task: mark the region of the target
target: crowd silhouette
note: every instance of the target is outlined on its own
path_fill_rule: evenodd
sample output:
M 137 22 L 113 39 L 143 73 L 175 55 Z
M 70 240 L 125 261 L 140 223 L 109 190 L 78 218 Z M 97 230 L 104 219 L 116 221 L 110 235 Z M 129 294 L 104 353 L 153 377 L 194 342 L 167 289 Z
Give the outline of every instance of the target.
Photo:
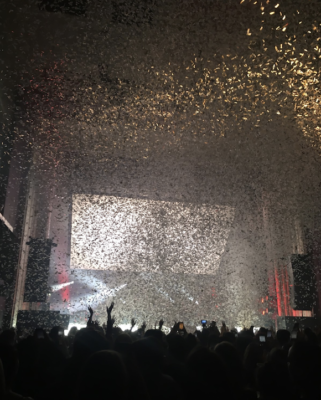
M 202 321 L 203 328 L 189 334 L 182 322 L 175 323 L 170 332 L 164 334 L 164 321 L 160 320 L 156 329 L 147 329 L 145 322 L 135 331 L 136 320 L 132 320 L 130 329 L 124 332 L 116 326 L 112 313 L 114 306 L 113 302 L 107 309 L 107 322 L 103 327 L 93 320 L 94 311 L 89 307 L 90 314 L 86 328 L 79 330 L 74 326 L 65 337 L 62 327 L 53 327 L 48 334 L 43 328 L 38 328 L 31 334 L 22 333 L 14 329 L 5 330 L 0 335 L 0 399 L 69 400 L 107 399 L 178 400 L 201 398 L 247 400 L 260 398 L 264 400 L 295 399 L 321 399 L 321 334 L 308 329 L 301 329 L 297 323 L 292 332 L 260 328 L 255 334 L 252 327 L 239 332 L 226 326 L 224 322 L 219 328 L 215 322 Z

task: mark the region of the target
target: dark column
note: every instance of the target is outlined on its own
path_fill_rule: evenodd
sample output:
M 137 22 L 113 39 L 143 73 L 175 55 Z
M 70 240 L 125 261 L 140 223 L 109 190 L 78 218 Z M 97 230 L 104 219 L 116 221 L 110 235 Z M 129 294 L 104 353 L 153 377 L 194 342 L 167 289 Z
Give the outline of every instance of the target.
M 14 295 L 15 281 L 19 255 L 19 241 L 1 219 L 0 221 L 0 244 L 1 242 L 0 251 L 0 279 L 1 283 L 0 288 L 1 308 L 2 328 L 9 328 L 11 323 Z

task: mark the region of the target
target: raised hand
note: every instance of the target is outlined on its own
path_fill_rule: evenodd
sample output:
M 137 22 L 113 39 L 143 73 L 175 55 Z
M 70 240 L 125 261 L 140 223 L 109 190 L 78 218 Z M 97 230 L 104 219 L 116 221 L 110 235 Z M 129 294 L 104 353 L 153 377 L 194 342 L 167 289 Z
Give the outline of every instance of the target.
M 159 322 L 159 330 L 161 330 L 164 323 L 163 319 L 162 318 Z
M 111 315 L 112 309 L 113 311 L 114 303 L 113 301 L 110 306 L 110 307 L 107 306 L 106 308 L 108 316 L 109 315 Z
M 179 324 L 178 322 L 174 321 L 174 324 L 172 328 L 170 333 L 172 334 L 176 334 L 178 332 Z
M 144 321 L 141 327 L 141 329 L 144 333 L 145 332 L 146 326 L 147 326 L 145 321 Z
M 133 331 L 132 330 L 136 324 L 136 322 L 134 318 L 132 318 L 131 323 L 131 329 L 129 330 Z
M 89 318 L 87 322 L 87 327 L 91 326 L 92 324 L 92 320 L 94 312 L 92 308 L 89 306 L 88 309 L 90 314 Z
M 108 340 L 112 340 L 112 331 L 114 323 L 115 323 L 115 319 L 111 317 L 111 313 L 112 311 L 114 306 L 114 302 L 112 302 L 110 306 L 106 306 L 107 313 L 107 317 L 106 334 L 106 338 L 107 336 Z

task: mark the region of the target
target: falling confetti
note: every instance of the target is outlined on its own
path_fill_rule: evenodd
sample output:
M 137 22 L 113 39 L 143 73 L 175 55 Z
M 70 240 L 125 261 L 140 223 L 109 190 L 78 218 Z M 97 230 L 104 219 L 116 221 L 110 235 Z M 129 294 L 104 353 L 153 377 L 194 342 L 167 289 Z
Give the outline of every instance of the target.
M 31 306 L 23 303 L 29 237 L 51 239 L 57 246 L 51 250 L 48 301 L 51 310 L 60 311 L 82 322 L 89 304 L 97 308 L 97 318 L 103 322 L 106 317 L 105 304 L 113 299 L 119 304 L 117 319 L 121 324 L 128 324 L 132 318 L 152 323 L 160 318 L 183 320 L 194 326 L 203 318 L 228 320 L 230 324 L 244 325 L 267 314 L 270 318 L 293 311 L 294 295 L 288 290 L 291 286 L 291 255 L 314 252 L 316 267 L 320 248 L 320 153 L 321 147 L 320 104 L 320 29 L 321 11 L 318 1 L 298 2 L 256 1 L 252 0 L 206 1 L 179 0 L 174 2 L 153 0 L 113 1 L 77 1 L 69 3 L 44 0 L 40 2 L 6 2 L 0 11 L 7 17 L 1 28 L 7 40 L 1 61 L 0 166 L 1 201 L 0 205 L 1 221 L 13 235 L 8 248 L 19 255 L 17 272 L 4 264 L 0 277 L 4 282 L 2 295 L 11 299 L 6 306 L 7 317 Z M 281 289 L 279 275 L 285 280 Z

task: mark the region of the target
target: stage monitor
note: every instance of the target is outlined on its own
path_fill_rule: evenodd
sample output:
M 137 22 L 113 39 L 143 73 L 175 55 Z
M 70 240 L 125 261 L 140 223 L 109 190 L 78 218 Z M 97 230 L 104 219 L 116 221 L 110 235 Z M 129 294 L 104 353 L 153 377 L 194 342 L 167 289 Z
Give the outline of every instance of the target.
M 230 207 L 176 202 L 170 202 L 109 196 L 80 194 L 74 194 L 72 204 L 71 255 L 71 268 L 77 269 L 140 272 L 145 271 L 162 273 L 166 272 L 192 274 L 213 274 L 219 266 L 220 260 L 225 248 L 234 217 L 234 209 Z

